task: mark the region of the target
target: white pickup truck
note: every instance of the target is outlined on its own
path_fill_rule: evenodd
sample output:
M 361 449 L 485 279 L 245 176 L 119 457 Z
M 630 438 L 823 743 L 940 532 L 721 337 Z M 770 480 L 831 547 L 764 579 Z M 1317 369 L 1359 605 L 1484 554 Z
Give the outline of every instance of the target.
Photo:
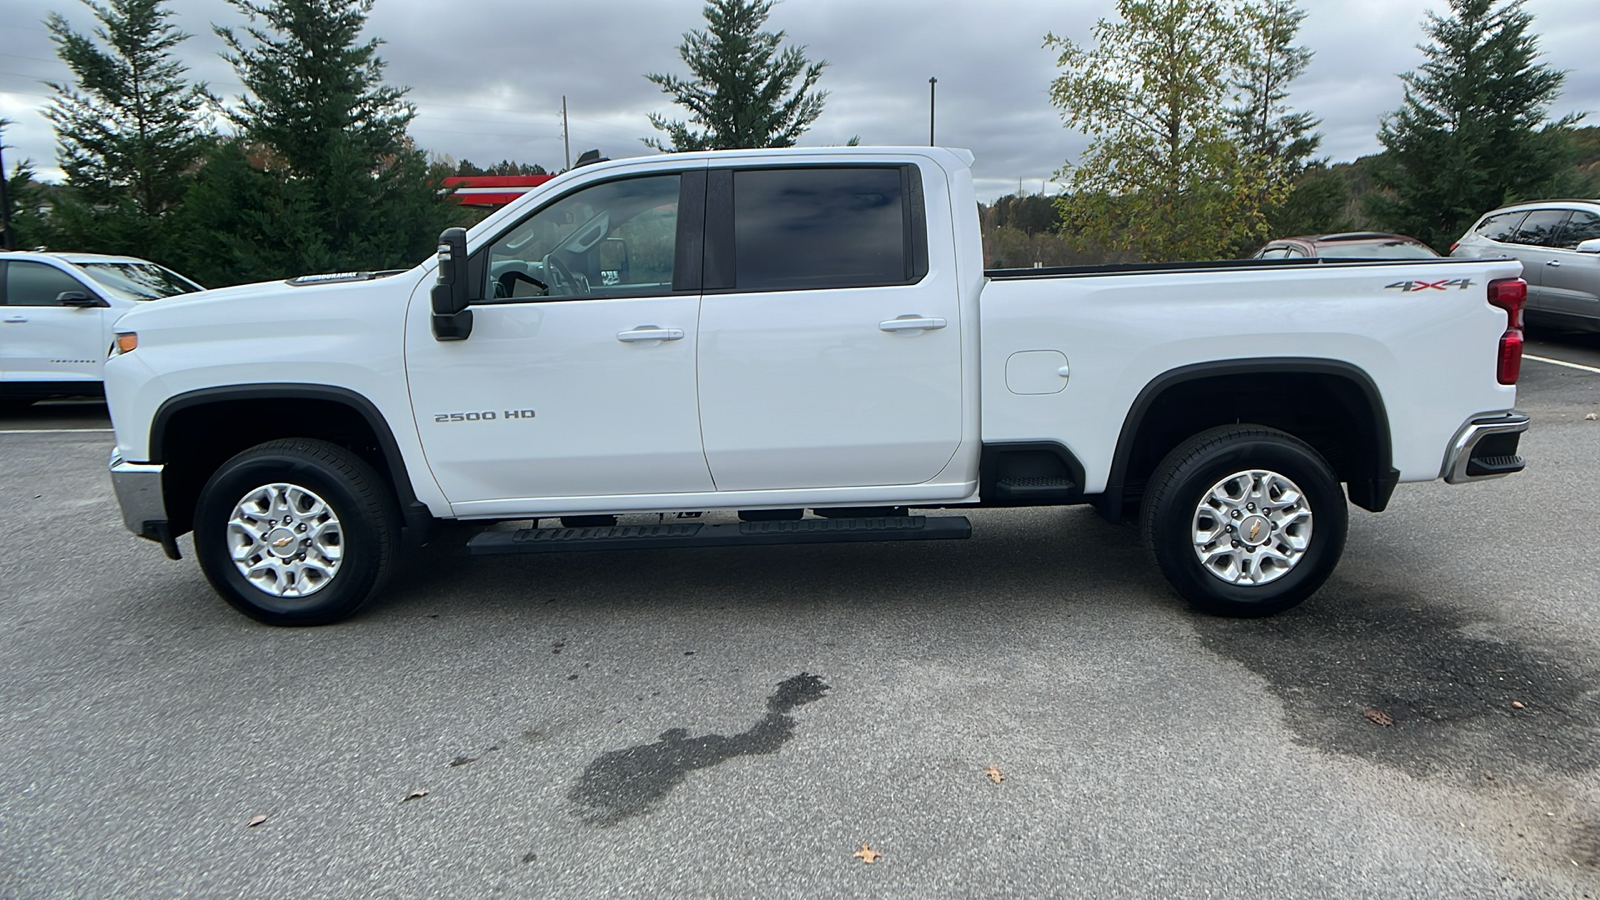
M 192 530 L 199 563 L 221 596 L 245 614 L 271 624 L 320 624 L 346 617 L 378 591 L 409 543 L 425 542 L 437 520 L 532 521 L 476 535 L 468 547 L 482 554 L 968 537 L 964 508 L 1092 503 L 1113 522 L 1137 516 L 1157 563 L 1178 592 L 1203 611 L 1264 616 L 1301 602 L 1326 580 L 1344 549 L 1347 503 L 1381 512 L 1398 482 L 1483 480 L 1521 470 L 1516 445 L 1529 420 L 1514 410 L 1525 287 L 1516 261 L 1223 262 L 984 272 L 969 153 L 933 148 L 834 148 L 665 155 L 585 165 L 554 179 L 470 229 L 445 231 L 438 256 L 408 271 L 301 278 L 177 297 L 124 315 L 104 376 L 117 439 L 110 470 L 128 528 L 178 556 L 177 537 Z

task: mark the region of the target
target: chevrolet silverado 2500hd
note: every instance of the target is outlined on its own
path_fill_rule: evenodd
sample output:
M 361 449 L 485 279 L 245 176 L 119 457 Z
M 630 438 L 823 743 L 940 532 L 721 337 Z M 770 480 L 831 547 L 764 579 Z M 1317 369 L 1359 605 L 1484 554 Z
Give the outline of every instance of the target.
M 484 531 L 468 543 L 475 554 L 967 537 L 966 508 L 1090 503 L 1114 522 L 1133 517 L 1174 589 L 1200 609 L 1227 615 L 1266 615 L 1299 603 L 1326 580 L 1344 548 L 1348 503 L 1381 512 L 1398 482 L 1466 482 L 1519 472 L 1518 441 L 1529 420 L 1514 410 L 1525 287 L 1515 260 L 1252 261 L 984 272 L 969 153 L 930 148 L 835 148 L 674 154 L 585 165 L 552 180 L 470 229 L 445 231 L 438 256 L 408 271 L 299 278 L 178 297 L 125 315 L 104 374 L 117 437 L 110 473 L 129 528 L 178 556 L 177 537 L 192 530 L 199 564 L 220 594 L 243 613 L 273 624 L 317 624 L 344 618 L 380 589 L 408 542 L 425 541 L 438 520 L 533 520 L 528 528 Z M 679 517 L 613 525 L 617 514 L 739 511 L 739 522 Z

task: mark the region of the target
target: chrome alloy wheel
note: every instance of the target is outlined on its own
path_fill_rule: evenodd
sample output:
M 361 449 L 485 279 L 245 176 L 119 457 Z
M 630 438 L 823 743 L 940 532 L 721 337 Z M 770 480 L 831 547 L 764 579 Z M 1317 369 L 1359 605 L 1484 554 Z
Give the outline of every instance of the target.
M 232 560 L 243 577 L 261 591 L 277 597 L 293 598 L 310 596 L 330 584 L 337 573 L 343 556 L 343 537 L 340 522 L 331 507 L 314 492 L 292 484 L 276 483 L 253 488 L 238 501 L 227 525 L 227 543 Z
M 1204 569 L 1226 583 L 1245 586 L 1267 584 L 1285 575 L 1302 560 L 1312 538 L 1313 514 L 1301 489 L 1289 478 L 1269 470 L 1252 470 L 1233 473 L 1217 482 L 1203 495 L 1194 513 L 1192 533 L 1194 549 Z

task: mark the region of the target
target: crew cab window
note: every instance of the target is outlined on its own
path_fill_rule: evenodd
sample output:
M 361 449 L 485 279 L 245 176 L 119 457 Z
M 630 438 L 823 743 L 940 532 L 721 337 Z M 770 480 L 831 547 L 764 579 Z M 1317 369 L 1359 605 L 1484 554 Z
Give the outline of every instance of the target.
M 1572 211 L 1570 219 L 1557 238 L 1555 246 L 1566 249 L 1575 249 L 1581 242 L 1600 239 L 1600 215 L 1584 211 Z
M 79 292 L 95 296 L 82 283 L 62 270 L 43 263 L 23 261 L 9 261 L 6 266 L 4 300 L 6 306 L 61 306 L 56 298 L 63 292 Z
M 916 227 L 908 196 L 908 179 L 915 174 L 902 167 L 794 167 L 734 171 L 732 184 L 734 281 L 738 291 L 794 290 L 860 287 L 910 283 L 918 278 L 911 238 Z
M 672 291 L 681 178 L 676 174 L 610 181 L 584 188 L 543 207 L 490 245 L 485 296 L 499 301 L 657 295 Z
M 1504 213 L 1488 217 L 1475 229 L 1476 233 L 1490 240 L 1501 242 L 1510 242 L 1523 218 L 1527 215 L 1526 211 L 1515 211 L 1517 212 Z
M 1566 210 L 1535 210 L 1527 215 L 1511 237 L 1506 240 L 1512 243 L 1539 246 L 1547 246 L 1551 244 L 1556 234 L 1569 215 Z

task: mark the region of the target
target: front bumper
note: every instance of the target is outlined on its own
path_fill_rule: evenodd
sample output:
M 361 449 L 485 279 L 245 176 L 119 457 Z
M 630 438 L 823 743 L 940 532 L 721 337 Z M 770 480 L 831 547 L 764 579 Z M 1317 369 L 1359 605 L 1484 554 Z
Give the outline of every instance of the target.
M 1530 417 L 1514 410 L 1506 413 L 1474 417 L 1461 427 L 1447 452 L 1441 475 L 1447 483 L 1456 484 L 1492 479 L 1522 471 L 1526 463 L 1517 453 L 1520 436 L 1529 429 Z
M 162 477 L 164 468 L 162 464 L 124 462 L 117 452 L 113 451 L 109 467 L 114 490 L 127 528 L 138 536 L 160 543 L 168 558 L 179 559 L 180 555 L 171 531 L 164 504 Z

